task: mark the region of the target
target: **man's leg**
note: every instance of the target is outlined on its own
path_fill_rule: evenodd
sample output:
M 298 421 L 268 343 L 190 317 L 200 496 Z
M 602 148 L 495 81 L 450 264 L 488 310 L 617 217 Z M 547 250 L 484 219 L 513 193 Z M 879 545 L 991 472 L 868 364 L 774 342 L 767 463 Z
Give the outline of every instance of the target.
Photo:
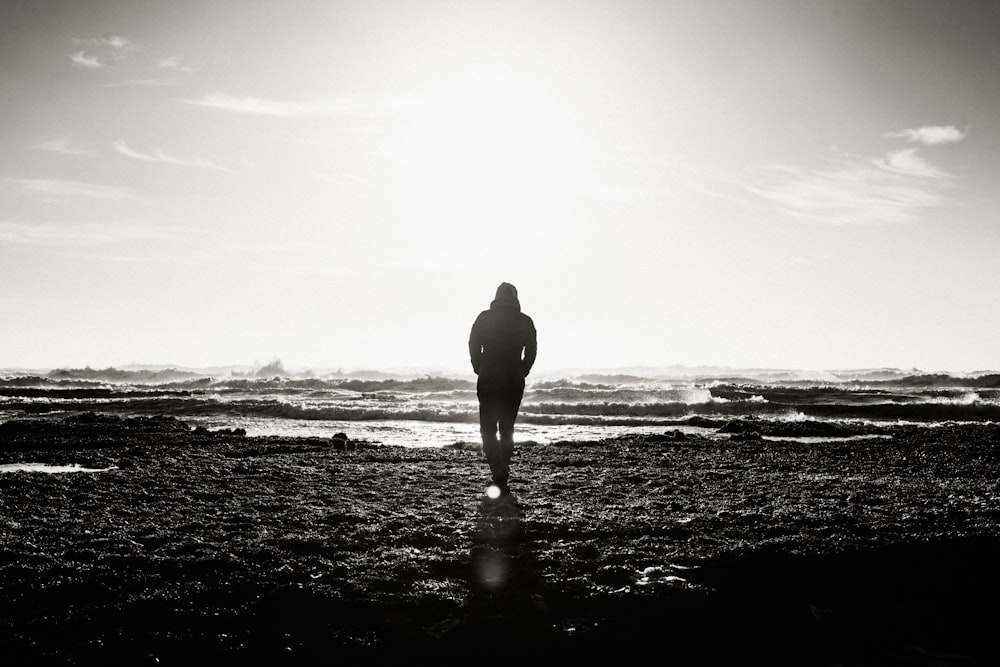
M 514 427 L 521 399 L 521 391 L 507 397 L 502 401 L 499 417 L 499 446 L 502 457 L 505 464 L 508 468 L 514 451 Z
M 503 403 L 494 396 L 486 395 L 480 395 L 480 428 L 483 445 L 483 451 L 491 470 L 493 481 L 498 484 L 505 484 L 507 480 L 508 470 L 497 435 L 498 422 L 501 418 Z

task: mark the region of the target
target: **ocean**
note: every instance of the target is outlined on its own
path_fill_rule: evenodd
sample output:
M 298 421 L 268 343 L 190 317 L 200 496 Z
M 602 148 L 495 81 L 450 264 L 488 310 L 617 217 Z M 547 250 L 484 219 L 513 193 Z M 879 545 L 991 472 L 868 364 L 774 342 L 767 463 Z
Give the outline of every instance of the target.
M 816 378 L 788 372 L 733 376 L 680 376 L 585 373 L 528 380 L 518 419 L 515 440 L 543 444 L 574 440 L 596 440 L 620 435 L 659 433 L 669 430 L 715 436 L 732 420 L 753 420 L 769 427 L 788 426 L 785 436 L 810 441 L 865 437 L 866 426 L 906 423 L 932 428 L 948 422 L 1000 422 L 1000 374 L 986 373 L 965 376 L 882 370 L 826 373 Z M 248 435 L 314 436 L 329 437 L 342 432 L 352 439 L 388 445 L 439 446 L 479 442 L 478 411 L 474 378 L 425 376 L 376 379 L 356 377 L 271 377 L 202 375 L 188 371 L 134 371 L 90 368 L 39 373 L 0 372 L 0 420 L 50 418 L 85 412 L 123 415 L 168 415 L 205 428 L 244 428 Z M 830 428 L 796 429 L 795 425 Z

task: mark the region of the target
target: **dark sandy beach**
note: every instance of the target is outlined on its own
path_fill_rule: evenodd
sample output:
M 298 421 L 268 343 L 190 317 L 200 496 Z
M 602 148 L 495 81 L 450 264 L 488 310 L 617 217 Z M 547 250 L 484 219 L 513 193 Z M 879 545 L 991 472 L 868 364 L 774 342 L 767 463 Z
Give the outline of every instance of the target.
M 251 658 L 334 665 L 394 655 L 463 664 L 525 663 L 609 655 L 617 659 L 649 654 L 658 662 L 674 664 L 742 663 L 844 665 L 986 665 L 1000 659 L 995 633 L 999 616 L 1000 490 L 996 481 L 1000 427 L 956 425 L 933 429 L 895 426 L 877 432 L 890 438 L 814 444 L 759 439 L 757 425 L 736 424 L 729 439 L 688 438 L 668 430 L 630 439 L 519 446 L 509 497 L 490 501 L 483 492 L 488 472 L 479 452 L 471 448 L 397 448 L 326 439 L 252 438 L 233 433 L 196 431 L 173 419 L 86 416 L 68 421 L 0 424 L 0 462 L 72 463 L 108 471 L 59 474 L 12 472 L 0 474 L 0 652 L 6 664 L 175 664 L 192 661 L 243 663 Z

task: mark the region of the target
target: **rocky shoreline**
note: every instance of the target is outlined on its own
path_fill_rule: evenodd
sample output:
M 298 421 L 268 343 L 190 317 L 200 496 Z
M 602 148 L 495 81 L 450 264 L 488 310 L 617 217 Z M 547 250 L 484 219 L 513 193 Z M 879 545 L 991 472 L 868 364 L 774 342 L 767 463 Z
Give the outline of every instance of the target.
M 885 438 L 814 443 L 764 439 L 757 424 L 729 425 L 726 438 L 703 438 L 670 431 L 614 440 L 518 446 L 509 498 L 485 497 L 486 465 L 474 447 L 400 448 L 336 439 L 247 437 L 237 430 L 205 431 L 168 417 L 127 418 L 86 414 L 59 421 L 31 419 L 0 424 L 0 463 L 76 464 L 102 472 L 0 474 L 0 648 L 7 664 L 175 664 L 196 658 L 233 663 L 262 657 L 289 662 L 331 662 L 406 654 L 450 662 L 562 658 L 653 654 L 678 664 L 699 664 L 719 659 L 787 664 L 994 664 L 1000 653 L 993 641 L 1000 581 L 995 565 L 1000 554 L 1000 428 L 992 425 L 894 426 L 877 430 Z

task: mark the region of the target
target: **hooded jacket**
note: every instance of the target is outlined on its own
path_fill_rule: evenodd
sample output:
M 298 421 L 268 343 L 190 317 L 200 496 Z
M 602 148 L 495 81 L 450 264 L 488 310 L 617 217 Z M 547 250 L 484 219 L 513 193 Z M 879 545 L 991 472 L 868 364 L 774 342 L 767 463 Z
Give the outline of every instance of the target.
M 516 288 L 507 282 L 499 286 L 489 309 L 481 312 L 473 325 L 469 340 L 469 349 L 472 366 L 477 375 L 506 375 L 513 369 L 517 369 L 526 377 L 530 371 L 537 355 L 536 331 L 532 319 L 521 311 Z

